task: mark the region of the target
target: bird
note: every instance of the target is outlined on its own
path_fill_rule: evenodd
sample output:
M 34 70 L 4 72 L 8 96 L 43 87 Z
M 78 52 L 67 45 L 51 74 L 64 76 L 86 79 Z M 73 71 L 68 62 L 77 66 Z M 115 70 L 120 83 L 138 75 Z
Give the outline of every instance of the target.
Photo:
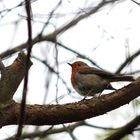
M 133 76 L 121 75 L 114 74 L 97 68 L 95 67 L 91 67 L 89 66 L 85 63 L 81 61 L 77 61 L 73 63 L 67 63 L 70 65 L 72 69 L 71 76 L 71 83 L 73 87 L 80 95 L 85 96 L 95 96 L 95 95 L 100 93 L 100 94 L 105 90 L 116 90 L 111 84 L 111 82 L 126 81 L 134 81 L 134 80 Z

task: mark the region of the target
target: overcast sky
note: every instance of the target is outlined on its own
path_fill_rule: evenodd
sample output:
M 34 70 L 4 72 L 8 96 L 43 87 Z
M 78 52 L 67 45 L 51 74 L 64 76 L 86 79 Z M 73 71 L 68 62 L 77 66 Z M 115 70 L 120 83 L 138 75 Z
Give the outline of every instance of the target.
M 101 67 L 111 72 L 115 72 L 121 63 L 125 60 L 128 55 L 131 55 L 140 48 L 140 27 L 139 29 L 140 21 L 139 17 L 140 13 L 140 6 L 139 6 L 130 0 L 121 3 L 107 6 L 103 8 L 95 14 L 90 16 L 84 20 L 78 23 L 77 25 L 66 32 L 58 36 L 58 40 L 68 47 L 81 53 L 92 59 L 94 61 Z M 0 51 L 1 53 L 5 51 L 10 48 L 14 47 L 22 43 L 27 41 L 27 35 L 26 14 L 23 8 L 20 7 L 7 14 L 6 16 L 0 18 L 0 32 L 1 44 Z M 44 34 L 48 34 L 69 21 L 73 18 L 78 11 L 82 13 L 86 13 L 86 8 L 96 6 L 98 1 L 88 0 L 65 0 L 60 8 L 56 11 L 56 17 L 52 18 L 51 23 L 48 27 L 44 32 Z M 32 104 L 42 104 L 45 92 L 46 80 L 47 75 L 46 73 L 45 66 L 33 59 L 32 60 L 34 63 L 30 71 L 30 80 L 27 101 Z M 39 0 L 32 4 L 32 9 L 34 17 L 33 28 L 33 36 L 36 36 L 38 34 L 47 18 L 48 18 L 48 14 L 56 4 L 57 0 L 53 1 Z M 75 54 L 71 53 L 66 50 L 59 48 L 59 62 L 62 63 L 59 68 L 60 75 L 64 78 L 70 88 L 71 88 L 70 77 L 71 68 L 65 63 L 72 62 L 76 60 L 83 60 L 78 58 Z M 111 112 L 106 115 L 94 118 L 90 120 L 96 125 L 103 126 L 101 125 L 119 127 L 121 123 L 124 124 L 133 117 L 129 111 L 132 106 L 128 105 L 119 110 L 125 110 L 130 116 L 127 121 L 126 117 L 122 118 L 117 117 L 116 122 L 112 123 L 114 115 L 118 113 L 118 111 Z M 51 61 L 50 63 L 53 67 L 53 63 L 52 59 L 54 49 L 52 48 L 53 44 L 49 43 L 41 43 L 34 46 L 32 54 L 42 59 L 47 59 Z M 65 103 L 70 102 L 77 101 L 82 98 L 72 89 L 72 90 L 77 98 L 73 99 L 67 94 L 67 90 L 61 82 L 59 82 L 58 87 L 58 96 L 66 95 L 68 96 L 59 101 L 61 103 Z M 79 140 L 84 140 L 88 134 L 88 139 L 93 139 L 94 135 L 93 131 L 96 132 L 96 129 L 90 129 L 86 127 L 82 129 L 76 129 L 75 133 L 74 133 Z M 48 98 L 46 103 L 56 103 L 51 101 L 55 100 L 56 84 L 57 77 L 53 76 L 49 90 Z M 5 1 L 0 1 L 0 11 L 2 11 L 4 7 L 8 9 L 17 5 L 21 0 L 12 1 L 8 0 L 3 0 Z M 139 70 L 139 64 L 140 58 L 137 58 L 132 64 L 123 71 L 125 73 L 135 70 Z M 0 137 L 2 136 L 6 137 L 11 134 L 8 132 L 14 131 L 13 126 L 8 126 L 8 127 L 0 129 Z M 20 101 L 22 88 L 22 83 L 19 88 L 14 97 L 15 101 Z M 16 55 L 10 60 L 6 60 L 4 61 L 6 65 L 10 64 L 16 56 Z M 18 18 L 22 20 L 17 24 L 11 24 L 18 20 Z M 122 83 L 114 85 L 117 87 L 124 86 Z M 79 135 L 78 132 L 82 133 L 86 132 L 86 135 Z M 56 138 L 61 138 L 66 134 L 63 134 Z M 71 139 L 67 134 L 67 140 Z M 84 60 L 86 62 L 91 66 L 91 63 Z M 11 128 L 7 131 L 7 128 Z

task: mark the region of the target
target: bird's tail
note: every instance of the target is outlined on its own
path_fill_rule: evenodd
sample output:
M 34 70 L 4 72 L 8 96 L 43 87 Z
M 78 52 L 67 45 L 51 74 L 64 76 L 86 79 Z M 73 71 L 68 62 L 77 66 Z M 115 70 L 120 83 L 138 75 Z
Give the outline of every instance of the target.
M 116 76 L 110 77 L 109 81 L 111 82 L 124 81 L 134 81 L 135 80 L 133 76 L 124 76 L 120 75 L 122 76 L 118 75 L 120 76 L 117 75 Z

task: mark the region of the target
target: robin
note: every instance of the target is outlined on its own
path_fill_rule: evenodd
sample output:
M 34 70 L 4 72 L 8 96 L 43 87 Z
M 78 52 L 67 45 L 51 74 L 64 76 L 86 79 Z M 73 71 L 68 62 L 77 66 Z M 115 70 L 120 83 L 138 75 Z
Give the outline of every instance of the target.
M 72 68 L 71 81 L 73 87 L 80 95 L 85 96 L 94 96 L 96 94 L 100 93 L 104 90 L 106 89 L 111 90 L 116 90 L 116 89 L 112 87 L 111 82 L 126 81 L 134 81 L 134 78 L 131 76 L 127 76 L 112 74 L 112 73 L 101 70 L 94 67 L 91 67 L 89 66 L 85 63 L 81 61 L 77 61 L 73 63 L 72 64 L 68 63 Z

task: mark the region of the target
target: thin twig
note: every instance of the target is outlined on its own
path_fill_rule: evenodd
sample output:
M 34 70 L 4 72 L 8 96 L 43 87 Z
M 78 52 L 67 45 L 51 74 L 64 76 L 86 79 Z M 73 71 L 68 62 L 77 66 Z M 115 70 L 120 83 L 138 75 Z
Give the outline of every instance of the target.
M 98 65 L 97 64 L 97 63 L 92 60 L 88 57 L 78 52 L 77 51 L 70 48 L 61 43 L 57 42 L 58 45 L 63 48 L 75 54 L 79 57 L 83 59 L 86 59 L 87 60 L 94 65 L 99 68 L 103 70 L 103 68 L 102 68 Z
M 35 56 L 33 56 L 31 57 L 45 65 L 47 68 L 48 66 L 49 71 L 54 73 L 55 74 L 59 76 L 59 78 L 65 86 L 68 91 L 68 95 L 69 94 L 72 92 L 70 88 L 68 86 L 66 82 L 60 75 L 57 71 L 55 71 L 53 67 L 52 67 L 44 60 L 42 60 Z
M 108 4 L 111 4 L 119 1 L 121 0 L 116 0 L 106 1 L 102 0 L 96 7 L 94 7 L 85 13 L 76 17 L 76 18 L 70 21 L 66 24 L 60 27 L 53 32 L 49 34 L 44 36 L 40 36 L 40 34 L 33 39 L 32 41 L 33 45 L 42 41 L 49 41 L 55 43 L 56 37 L 57 36 L 71 28 L 81 21 L 85 19 L 91 15 L 94 14 L 102 8 Z M 0 54 L 0 56 L 1 58 L 8 57 L 8 56 L 17 52 L 26 48 L 27 48 L 27 43 L 24 43 L 20 45 L 16 47 L 15 47 L 12 49 L 6 51 Z
M 49 23 L 55 11 L 58 9 L 62 2 L 62 0 L 60 0 L 50 13 L 49 16 L 48 20 L 47 21 L 44 25 L 40 33 L 42 35 L 43 32 Z
M 25 0 L 25 7 L 27 15 L 27 19 L 28 33 L 28 41 L 27 56 L 26 62 L 25 77 L 23 89 L 22 99 L 20 107 L 19 123 L 18 128 L 16 139 L 16 140 L 20 140 L 21 138 L 22 131 L 25 115 L 26 99 L 27 92 L 28 78 L 28 67 L 30 62 L 30 58 L 32 47 L 32 32 L 31 17 L 31 7 L 30 0 Z
M 120 66 L 116 72 L 116 74 L 120 73 L 122 71 L 126 65 L 130 64 L 136 57 L 140 55 L 140 50 L 137 51 L 123 62 Z
M 140 3 L 137 2 L 133 0 L 130 0 L 133 2 L 139 6 L 140 6 Z

